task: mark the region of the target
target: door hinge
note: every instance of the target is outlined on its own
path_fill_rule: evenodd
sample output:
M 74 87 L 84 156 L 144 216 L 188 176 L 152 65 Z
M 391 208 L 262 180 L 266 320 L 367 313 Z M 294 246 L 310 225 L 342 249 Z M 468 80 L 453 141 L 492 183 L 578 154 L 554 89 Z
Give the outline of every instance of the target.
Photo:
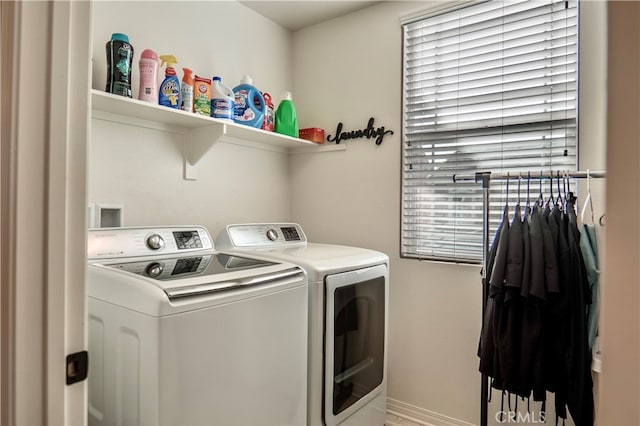
M 79 352 L 67 355 L 66 360 L 66 384 L 68 385 L 85 380 L 88 375 L 88 352 L 86 351 Z

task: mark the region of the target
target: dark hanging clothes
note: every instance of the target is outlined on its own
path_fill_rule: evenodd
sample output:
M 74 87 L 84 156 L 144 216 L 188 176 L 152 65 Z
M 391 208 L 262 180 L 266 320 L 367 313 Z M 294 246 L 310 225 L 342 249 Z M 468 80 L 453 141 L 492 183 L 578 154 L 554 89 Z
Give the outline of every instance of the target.
M 494 315 L 494 297 L 492 297 L 490 289 L 491 273 L 494 267 L 497 253 L 498 242 L 502 240 L 501 236 L 508 228 L 508 215 L 506 205 L 503 215 L 503 219 L 499 225 L 492 243 L 490 249 L 486 265 L 486 281 L 483 280 L 483 295 L 487 295 L 484 302 L 485 308 L 481 333 L 478 350 L 478 355 L 480 359 L 479 371 L 483 374 L 490 377 L 495 377 L 494 370 L 494 366 L 497 362 L 495 359 L 495 346 L 493 325 Z
M 584 260 L 580 248 L 580 237 L 572 197 L 567 197 L 566 214 L 558 205 L 544 208 L 536 203 L 532 209 L 526 208 L 522 219 L 519 205 L 515 209 L 513 220 L 509 223 L 507 207 L 492 244 L 487 266 L 487 296 L 485 313 L 478 352 L 480 359 L 480 371 L 492 378 L 492 387 L 523 397 L 533 396 L 534 400 L 545 402 L 547 392 L 555 392 L 556 417 L 566 419 L 568 410 L 576 426 L 592 425 L 594 420 L 593 386 L 590 369 L 591 355 L 589 344 L 587 314 L 591 298 L 591 289 Z
M 502 388 L 512 393 L 521 394 L 518 384 L 518 374 L 519 368 L 521 331 L 519 326 L 522 315 L 522 302 L 520 296 L 520 290 L 522 282 L 524 250 L 520 206 L 518 205 L 515 210 L 513 218 L 507 234 L 506 257 L 506 268 L 501 300 L 496 298 L 496 303 L 501 303 L 497 320 L 497 341 L 498 357 L 500 364 L 502 383 Z
M 505 206 L 502 222 L 499 227 L 491 249 L 487 280 L 488 284 L 488 295 L 485 322 L 482 333 L 480 349 L 481 355 L 480 372 L 493 378 L 493 386 L 500 390 L 504 388 L 501 371 L 500 353 L 497 348 L 499 342 L 498 333 L 504 297 L 504 282 L 507 257 L 508 234 L 509 228 L 508 207 Z
M 591 373 L 591 365 L 592 355 L 588 343 L 587 318 L 587 308 L 591 303 L 591 295 L 585 267 L 579 244 L 580 236 L 577 226 L 577 220 L 571 199 L 569 202 L 568 214 L 569 218 L 568 229 L 568 239 L 571 258 L 572 278 L 570 285 L 572 294 L 570 301 L 570 344 L 568 348 L 568 360 L 569 382 L 567 405 L 576 426 L 592 425 L 594 421 L 593 383 Z

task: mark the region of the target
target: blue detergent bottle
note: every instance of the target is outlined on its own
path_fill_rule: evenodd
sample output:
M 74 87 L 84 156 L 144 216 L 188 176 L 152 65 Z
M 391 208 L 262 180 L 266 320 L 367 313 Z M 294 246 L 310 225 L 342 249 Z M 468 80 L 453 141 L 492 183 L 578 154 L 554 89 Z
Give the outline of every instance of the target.
M 235 123 L 251 126 L 257 128 L 261 128 L 264 121 L 265 109 L 265 102 L 262 93 L 256 87 L 252 85 L 252 79 L 245 75 L 241 81 L 241 84 L 233 88 L 235 105 L 234 110 L 234 115 L 233 119 Z

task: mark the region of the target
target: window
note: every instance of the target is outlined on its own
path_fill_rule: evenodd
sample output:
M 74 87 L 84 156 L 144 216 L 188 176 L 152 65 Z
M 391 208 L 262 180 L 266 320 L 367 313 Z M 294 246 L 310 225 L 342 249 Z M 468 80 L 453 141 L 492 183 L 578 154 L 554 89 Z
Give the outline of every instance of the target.
M 401 255 L 405 257 L 475 263 L 482 260 L 482 190 L 480 186 L 453 183 L 453 174 L 472 174 L 479 171 L 530 173 L 533 177 L 542 171 L 575 170 L 577 163 L 577 46 L 578 22 L 576 1 L 547 1 L 489 1 L 403 23 L 403 75 L 402 228 Z M 491 182 L 491 223 L 494 230 L 501 217 L 505 199 L 501 183 Z M 512 181 L 510 196 L 517 197 Z

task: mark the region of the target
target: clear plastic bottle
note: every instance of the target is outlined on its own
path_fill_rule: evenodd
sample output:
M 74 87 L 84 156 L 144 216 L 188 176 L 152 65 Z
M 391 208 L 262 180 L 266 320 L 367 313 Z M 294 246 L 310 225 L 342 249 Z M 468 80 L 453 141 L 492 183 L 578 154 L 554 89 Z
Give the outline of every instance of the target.
M 275 122 L 274 131 L 278 133 L 298 138 L 299 132 L 296 111 L 291 92 L 285 92 L 275 114 Z

